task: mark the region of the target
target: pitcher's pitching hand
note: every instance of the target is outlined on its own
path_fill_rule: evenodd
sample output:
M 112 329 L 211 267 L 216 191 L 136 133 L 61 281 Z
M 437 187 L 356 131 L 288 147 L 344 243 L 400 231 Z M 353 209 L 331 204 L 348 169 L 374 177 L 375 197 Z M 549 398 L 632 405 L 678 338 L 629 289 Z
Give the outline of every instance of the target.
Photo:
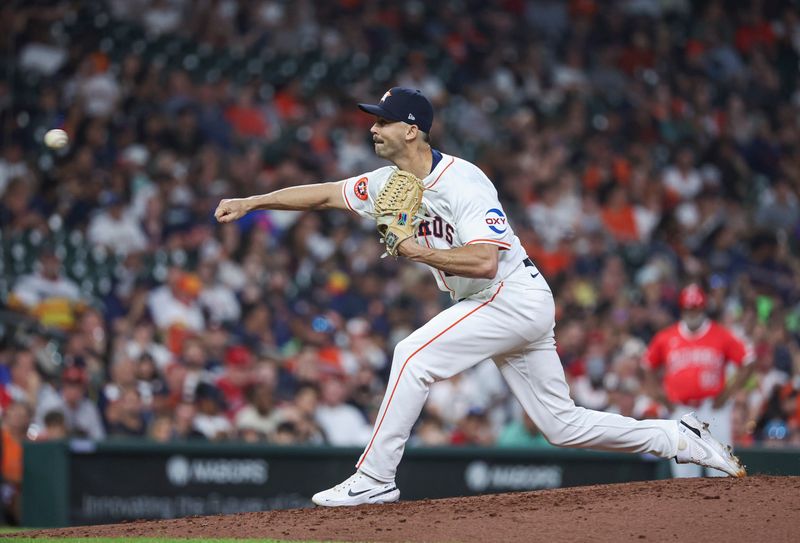
M 235 198 L 233 199 L 225 199 L 221 200 L 216 209 L 214 215 L 216 219 L 219 223 L 228 223 L 237 220 L 245 215 L 250 210 L 244 199 Z

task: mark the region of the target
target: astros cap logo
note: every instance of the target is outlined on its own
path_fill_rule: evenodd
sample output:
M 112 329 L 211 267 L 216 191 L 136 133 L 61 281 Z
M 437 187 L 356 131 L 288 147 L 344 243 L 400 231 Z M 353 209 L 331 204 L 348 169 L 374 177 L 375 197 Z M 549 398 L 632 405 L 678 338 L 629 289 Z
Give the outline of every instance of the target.
M 383 94 L 378 104 L 359 103 L 358 107 L 363 111 L 372 115 L 380 117 L 392 122 L 405 122 L 417 125 L 422 132 L 430 132 L 433 120 L 433 107 L 430 102 L 419 90 L 401 87 L 392 87 Z

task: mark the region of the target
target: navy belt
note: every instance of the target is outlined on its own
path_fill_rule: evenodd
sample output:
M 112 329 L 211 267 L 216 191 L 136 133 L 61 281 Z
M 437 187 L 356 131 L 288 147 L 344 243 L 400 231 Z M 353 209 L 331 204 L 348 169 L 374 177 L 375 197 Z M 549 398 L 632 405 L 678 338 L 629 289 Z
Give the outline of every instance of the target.
M 533 279 L 534 277 L 534 279 L 540 275 L 540 273 L 533 263 L 529 257 L 527 257 L 521 262 L 523 263 L 525 267 L 530 267 L 537 271 L 534 273 L 532 269 L 529 273 Z

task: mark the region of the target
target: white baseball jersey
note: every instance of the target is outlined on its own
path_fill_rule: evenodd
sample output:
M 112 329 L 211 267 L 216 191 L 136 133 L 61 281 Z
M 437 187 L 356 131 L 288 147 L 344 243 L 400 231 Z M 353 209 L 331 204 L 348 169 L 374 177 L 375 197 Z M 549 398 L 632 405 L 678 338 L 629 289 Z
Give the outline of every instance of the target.
M 498 198 L 496 189 L 486 175 L 475 165 L 465 160 L 441 153 L 441 158 L 429 175 L 422 180 L 425 188 L 421 210 L 431 219 L 419 224 L 416 241 L 421 245 L 438 249 L 449 249 L 477 243 L 496 244 L 500 249 L 497 274 L 493 279 L 469 278 L 449 275 L 442 271 L 429 266 L 441 290 L 448 292 L 455 301 L 467 298 L 499 282 L 520 266 L 526 254 L 510 225 Z M 392 173 L 397 169 L 393 166 L 387 166 L 346 180 L 343 184 L 343 195 L 348 208 L 364 217 L 372 217 L 375 199 Z

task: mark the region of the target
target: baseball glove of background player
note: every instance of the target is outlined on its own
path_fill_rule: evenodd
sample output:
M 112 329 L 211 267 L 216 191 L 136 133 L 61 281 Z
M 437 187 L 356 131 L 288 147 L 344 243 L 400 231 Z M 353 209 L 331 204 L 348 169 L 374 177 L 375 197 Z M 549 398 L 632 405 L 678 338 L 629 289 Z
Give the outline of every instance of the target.
M 396 257 L 399 244 L 406 239 L 415 235 L 415 231 L 418 220 L 418 212 L 422 203 L 422 196 L 424 189 L 422 182 L 412 173 L 402 170 L 396 170 L 390 177 L 376 198 L 373 211 L 377 221 L 377 228 L 383 242 L 386 246 L 386 253 Z

